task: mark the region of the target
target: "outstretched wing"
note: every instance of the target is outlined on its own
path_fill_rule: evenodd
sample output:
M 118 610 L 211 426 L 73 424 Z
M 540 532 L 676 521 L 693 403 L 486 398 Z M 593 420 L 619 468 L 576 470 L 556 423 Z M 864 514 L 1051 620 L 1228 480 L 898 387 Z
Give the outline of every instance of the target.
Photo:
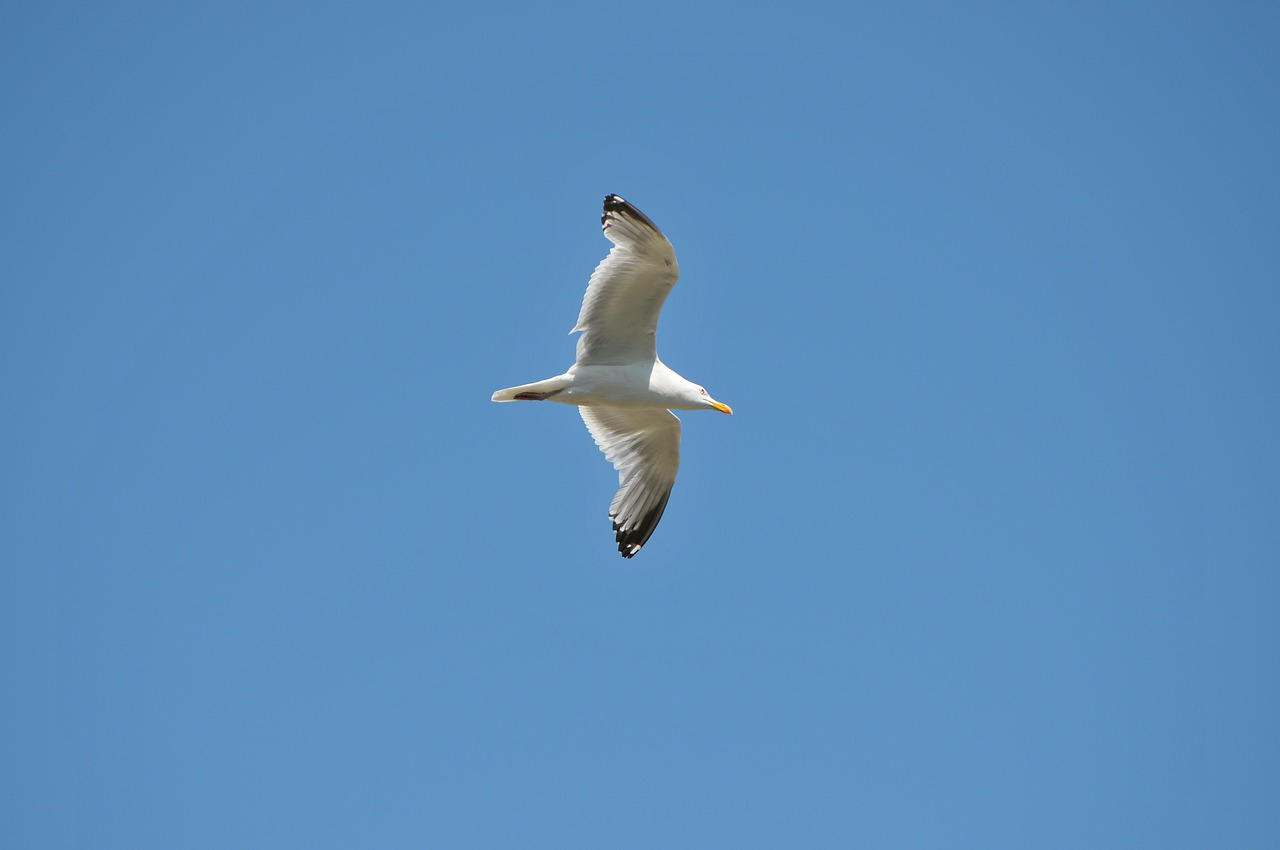
M 577 344 L 577 364 L 582 365 L 617 365 L 651 360 L 656 357 L 656 328 L 663 303 L 678 277 L 678 266 L 672 245 L 650 219 L 621 197 L 612 194 L 605 197 L 602 222 L 604 234 L 614 245 L 607 257 L 600 262 L 591 276 L 576 325 L 571 332 L 584 331 Z
M 620 552 L 624 558 L 630 558 L 638 552 L 655 530 L 664 512 L 678 471 L 681 428 L 679 419 L 668 410 L 657 409 L 580 406 L 579 411 L 595 442 L 618 471 L 620 485 L 609 509 Z

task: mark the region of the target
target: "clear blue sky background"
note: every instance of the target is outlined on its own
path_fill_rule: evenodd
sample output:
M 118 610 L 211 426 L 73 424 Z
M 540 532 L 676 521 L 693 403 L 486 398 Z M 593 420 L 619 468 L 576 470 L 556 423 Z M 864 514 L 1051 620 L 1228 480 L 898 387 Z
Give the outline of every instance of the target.
M 0 558 L 0 834 L 12 848 L 797 848 L 1276 848 L 1280 835 L 1280 15 L 1269 3 L 358 3 L 78 4 L 9 2 L 0 13 Z M 617 479 L 570 408 L 489 403 L 493 389 L 557 374 L 572 361 L 571 327 L 589 274 L 608 247 L 597 221 L 604 193 L 620 192 L 656 220 L 676 245 L 683 273 L 659 329 L 663 359 L 734 407 L 736 416 L 686 413 L 682 474 L 659 532 L 633 562 L 617 557 L 606 513 Z

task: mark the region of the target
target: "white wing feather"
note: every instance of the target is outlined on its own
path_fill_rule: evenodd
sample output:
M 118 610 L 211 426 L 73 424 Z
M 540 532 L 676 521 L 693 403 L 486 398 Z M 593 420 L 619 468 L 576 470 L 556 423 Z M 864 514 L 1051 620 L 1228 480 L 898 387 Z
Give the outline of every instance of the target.
M 672 245 L 651 220 L 617 194 L 605 197 L 602 221 L 604 234 L 615 244 L 607 257 L 598 264 L 590 279 L 577 322 L 572 332 L 584 331 L 577 344 L 577 365 L 606 365 L 629 364 L 656 358 L 656 328 L 662 305 L 678 277 L 678 266 Z
M 610 513 L 620 552 L 626 559 L 635 555 L 651 536 L 663 514 L 678 471 L 681 428 L 679 419 L 668 410 L 647 408 L 627 408 L 580 406 L 579 411 L 595 442 L 619 473 L 619 488 L 611 504 Z

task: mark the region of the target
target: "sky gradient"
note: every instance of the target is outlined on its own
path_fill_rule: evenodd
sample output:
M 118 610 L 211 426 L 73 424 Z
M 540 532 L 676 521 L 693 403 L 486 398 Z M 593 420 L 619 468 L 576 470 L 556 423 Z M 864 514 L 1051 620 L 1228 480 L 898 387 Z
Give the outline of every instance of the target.
M 0 14 L 0 661 L 0 835 L 19 848 L 448 847 L 1274 848 L 1280 835 L 1280 164 L 1280 11 L 1253 3 L 531 4 L 73 4 L 9 4 Z M 683 271 L 658 328 L 662 359 L 735 409 L 734 417 L 684 412 L 683 466 L 662 525 L 634 561 L 619 558 L 606 514 L 617 479 L 574 412 L 558 405 L 492 405 L 493 390 L 561 373 L 573 360 L 572 327 L 590 271 L 610 247 L 599 231 L 600 199 L 612 191 L 637 204 L 673 241 Z

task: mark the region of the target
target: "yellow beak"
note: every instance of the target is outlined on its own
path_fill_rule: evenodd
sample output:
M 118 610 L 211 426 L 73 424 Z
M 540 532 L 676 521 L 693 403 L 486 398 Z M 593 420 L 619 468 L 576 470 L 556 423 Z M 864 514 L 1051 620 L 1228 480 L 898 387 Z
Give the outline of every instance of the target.
M 728 414 L 732 414 L 733 412 L 732 408 L 728 405 L 717 401 L 718 402 L 712 402 L 713 407 L 723 413 Z

